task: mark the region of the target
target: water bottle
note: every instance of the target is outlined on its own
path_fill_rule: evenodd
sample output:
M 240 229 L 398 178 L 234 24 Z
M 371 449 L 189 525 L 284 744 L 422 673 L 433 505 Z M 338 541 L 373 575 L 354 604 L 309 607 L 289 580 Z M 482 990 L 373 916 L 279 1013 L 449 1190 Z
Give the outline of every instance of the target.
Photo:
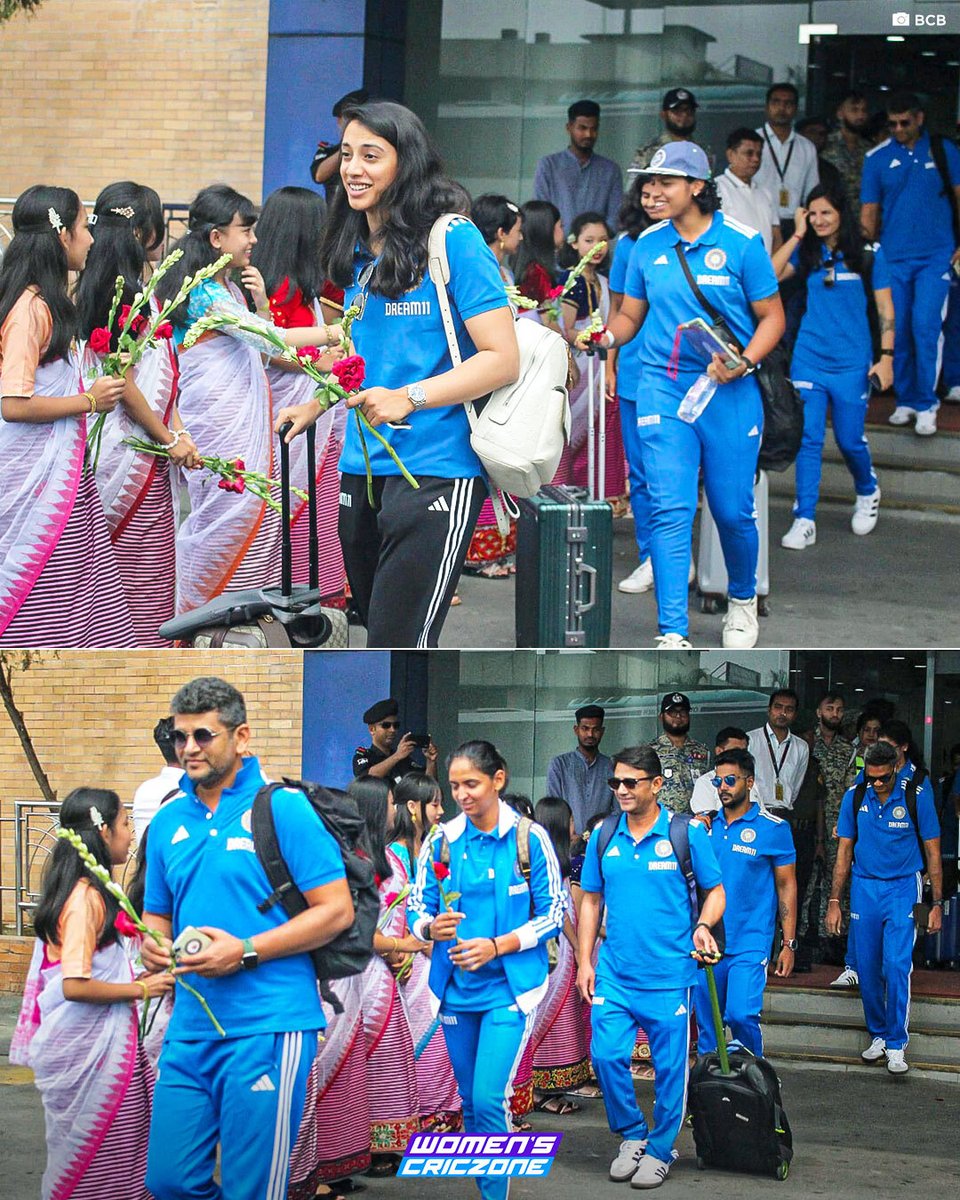
M 718 386 L 716 380 L 704 373 L 699 375 L 682 400 L 678 410 L 678 417 L 688 423 L 693 424 L 704 411 L 710 402 Z

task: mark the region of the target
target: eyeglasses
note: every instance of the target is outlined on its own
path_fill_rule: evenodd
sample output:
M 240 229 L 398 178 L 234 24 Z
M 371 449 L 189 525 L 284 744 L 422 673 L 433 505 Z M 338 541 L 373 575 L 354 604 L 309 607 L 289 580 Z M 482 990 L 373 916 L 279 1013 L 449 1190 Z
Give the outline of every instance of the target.
M 742 777 L 730 774 L 732 775 L 714 776 L 711 781 L 712 785 L 718 789 L 724 784 L 729 787 L 733 787 Z
M 399 729 L 399 721 L 383 721 L 379 722 L 380 726 L 385 729 Z
M 215 738 L 228 731 L 224 730 L 214 732 L 205 728 L 199 728 L 189 732 L 178 730 L 173 730 L 173 743 L 179 749 L 183 749 L 191 736 L 199 748 L 205 748 L 210 745 Z
M 828 289 L 834 287 L 836 280 L 836 267 L 834 258 L 830 257 L 825 263 L 824 287 Z
M 894 777 L 895 773 L 891 771 L 882 775 L 870 777 L 866 777 L 866 782 L 871 785 L 875 786 L 878 785 L 885 786 L 889 784 Z
M 890 119 L 887 123 L 889 128 L 893 129 L 900 128 L 910 128 L 914 123 L 914 118 L 909 118 L 905 120 L 900 120 Z
M 651 781 L 653 777 L 645 776 L 643 777 L 612 777 L 608 778 L 608 785 L 614 792 L 618 791 L 620 785 L 624 786 L 629 790 L 635 789 L 640 783 Z

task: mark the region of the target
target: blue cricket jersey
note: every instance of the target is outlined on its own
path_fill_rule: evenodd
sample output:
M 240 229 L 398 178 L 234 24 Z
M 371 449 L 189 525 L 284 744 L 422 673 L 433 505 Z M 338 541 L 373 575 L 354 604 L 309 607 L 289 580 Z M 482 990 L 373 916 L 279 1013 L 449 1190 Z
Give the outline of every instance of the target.
M 881 212 L 880 239 L 889 262 L 914 261 L 943 255 L 948 259 L 955 248 L 952 228 L 951 199 L 943 194 L 943 182 L 932 155 L 929 135 L 923 131 L 912 151 L 891 138 L 869 151 L 865 157 L 861 182 L 861 203 L 879 203 Z M 953 186 L 960 186 L 960 150 L 947 138 L 943 142 L 948 174 Z
M 852 872 L 858 876 L 889 880 L 911 875 L 925 869 L 918 844 L 915 830 L 905 803 L 906 786 L 916 770 L 914 764 L 908 761 L 898 774 L 888 799 L 882 806 L 872 786 L 868 786 L 858 811 L 853 813 L 855 785 L 846 791 L 841 804 L 837 827 L 839 838 L 854 838 L 854 820 L 857 834 Z M 917 790 L 917 814 L 921 837 L 925 840 L 940 837 L 940 826 L 936 811 L 933 792 L 929 779 L 925 779 Z

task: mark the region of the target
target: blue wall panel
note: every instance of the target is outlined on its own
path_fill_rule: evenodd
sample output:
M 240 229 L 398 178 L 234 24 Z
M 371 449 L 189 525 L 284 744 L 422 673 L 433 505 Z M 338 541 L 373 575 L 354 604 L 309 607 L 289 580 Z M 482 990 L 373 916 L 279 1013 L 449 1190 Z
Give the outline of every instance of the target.
M 367 731 L 361 715 L 373 702 L 391 695 L 391 653 L 387 651 L 312 651 L 304 654 L 302 767 L 305 778 L 332 786 L 344 787 L 352 780 L 352 756 L 357 747 L 365 742 Z

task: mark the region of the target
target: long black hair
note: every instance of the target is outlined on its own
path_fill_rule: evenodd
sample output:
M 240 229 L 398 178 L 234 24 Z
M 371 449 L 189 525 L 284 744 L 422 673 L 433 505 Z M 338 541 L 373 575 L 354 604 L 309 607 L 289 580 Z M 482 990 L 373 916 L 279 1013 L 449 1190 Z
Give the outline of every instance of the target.
M 100 193 L 95 204 L 94 242 L 78 281 L 75 293 L 80 337 L 86 338 L 94 328 L 104 326 L 113 300 L 116 277 L 121 276 L 125 279 L 121 304 L 131 304 L 135 294 L 142 286 L 142 277 L 148 254 L 162 243 L 164 235 L 163 213 L 160 198 L 154 189 L 128 180 L 107 185 Z M 116 350 L 119 329 L 112 330 L 111 348 Z
M 420 771 L 413 771 L 405 774 L 397 783 L 394 789 L 396 811 L 392 839 L 403 844 L 408 852 L 411 879 L 415 870 L 416 854 L 415 848 L 418 835 L 422 840 L 429 831 L 426 813 L 427 805 L 442 798 L 442 791 L 436 780 Z M 418 806 L 419 826 L 407 806 L 410 802 Z
M 620 229 L 632 239 L 637 239 L 642 232 L 652 224 L 652 220 L 642 206 L 641 200 L 643 187 L 650 182 L 649 178 L 642 176 L 637 176 L 625 196 L 618 215 Z
M 610 257 L 610 240 L 612 233 L 606 218 L 602 213 L 595 211 L 586 211 L 577 215 L 572 222 L 564 246 L 559 253 L 558 260 L 560 266 L 569 269 L 577 265 L 581 257 L 573 245 L 587 225 L 594 224 L 602 225 L 606 231 L 607 250 L 602 260 L 594 260 L 592 265 L 595 269 L 602 266 Z
M 554 242 L 554 229 L 560 218 L 560 211 L 550 201 L 530 200 L 521 206 L 523 225 L 523 240 L 518 249 L 514 266 L 516 280 L 521 281 L 532 263 L 538 264 L 554 279 L 557 272 L 556 248 Z
M 41 360 L 43 364 L 64 357 L 77 330 L 77 313 L 68 293 L 68 259 L 50 214 L 57 215 L 65 228 L 72 230 L 80 213 L 81 203 L 76 192 L 66 188 L 43 185 L 35 185 L 25 190 L 16 201 L 12 214 L 14 234 L 0 262 L 0 327 L 4 322 L 20 297 L 30 286 L 36 287 L 51 313 L 52 331 L 49 345 Z
M 184 255 L 164 276 L 157 285 L 156 294 L 164 302 L 175 296 L 186 277 L 215 262 L 219 255 L 209 239 L 213 230 L 226 228 L 238 215 L 244 227 L 250 227 L 257 222 L 257 210 L 248 198 L 227 185 L 217 184 L 206 187 L 199 192 L 189 209 L 187 234 L 180 238 L 171 249 L 183 249 Z M 187 324 L 188 301 L 184 301 L 171 315 L 174 324 L 182 326 Z
M 45 869 L 41 898 L 35 911 L 34 926 L 37 937 L 48 944 L 59 945 L 58 923 L 64 906 L 79 881 L 84 878 L 100 893 L 106 905 L 106 918 L 99 945 L 104 946 L 118 940 L 114 924 L 119 908 L 118 903 L 102 884 L 86 870 L 76 849 L 65 840 L 58 840 Z M 105 825 L 113 827 L 121 808 L 120 799 L 116 792 L 99 788 L 79 787 L 70 792 L 61 805 L 59 816 L 60 826 L 76 832 L 100 865 L 110 871 L 112 866 L 107 846 L 91 814 L 91 810 L 97 810 Z
M 391 785 L 384 779 L 370 775 L 364 775 L 353 780 L 347 788 L 348 793 L 355 801 L 365 825 L 364 835 L 367 849 L 378 880 L 382 884 L 392 873 L 386 853 L 388 831 L 386 827 L 388 814 Z
M 521 210 L 504 195 L 485 193 L 473 199 L 470 216 L 480 231 L 486 244 L 491 245 L 497 240 L 497 232 L 500 228 L 506 233 L 510 232 L 521 218 Z
M 439 154 L 422 121 L 410 109 L 391 101 L 374 101 L 346 108 L 342 115 L 346 126 L 354 120 L 388 142 L 397 151 L 397 177 L 384 192 L 382 202 L 385 219 L 381 229 L 382 249 L 370 283 L 371 290 L 393 300 L 418 285 L 426 272 L 428 235 L 435 220 L 444 213 L 463 209 L 463 191 L 445 176 Z M 369 247 L 369 231 L 366 216 L 351 209 L 345 188 L 337 188 L 332 199 L 320 255 L 327 276 L 339 287 L 346 288 L 353 282 L 356 243 Z
M 463 743 L 449 754 L 446 761 L 448 771 L 455 758 L 466 758 L 472 766 L 483 774 L 491 778 L 500 770 L 507 772 L 507 765 L 501 754 L 493 744 L 485 740 L 476 739 Z
M 534 820 L 546 830 L 554 847 L 560 867 L 562 878 L 569 878 L 571 866 L 571 845 L 570 826 L 572 814 L 569 804 L 560 797 L 547 796 L 537 802 L 534 812 Z
M 304 304 L 309 305 L 320 296 L 324 281 L 320 258 L 320 244 L 323 233 L 326 211 L 325 200 L 317 193 L 305 188 L 289 186 L 277 189 L 265 201 L 257 225 L 257 242 L 252 251 L 251 261 L 262 273 L 268 295 L 273 296 L 285 279 L 289 281 L 285 294 L 276 298 L 281 303 L 288 301 L 298 287 L 302 294 Z
M 841 253 L 847 270 L 858 274 L 862 274 L 865 242 L 859 226 L 859 218 L 853 213 L 844 188 L 840 185 L 819 184 L 811 190 L 806 199 L 807 208 L 815 200 L 824 199 L 838 212 L 840 220 L 835 251 Z M 824 267 L 823 250 L 824 243 L 809 222 L 799 248 L 799 274 L 804 278 Z

